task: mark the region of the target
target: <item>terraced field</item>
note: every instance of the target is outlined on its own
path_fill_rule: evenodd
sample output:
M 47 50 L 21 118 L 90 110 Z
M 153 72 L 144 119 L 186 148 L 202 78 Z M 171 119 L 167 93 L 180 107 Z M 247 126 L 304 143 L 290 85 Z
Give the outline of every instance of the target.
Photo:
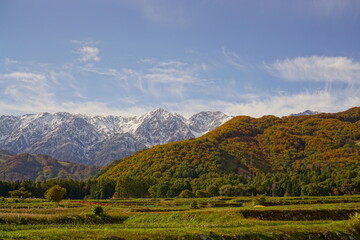
M 360 209 L 360 196 L 341 196 L 339 197 L 299 197 L 277 198 L 265 197 L 259 206 L 258 198 L 254 197 L 186 199 L 129 199 L 98 201 L 94 200 L 63 200 L 59 206 L 41 199 L 31 199 L 20 201 L 16 199 L 0 199 L 0 239 L 130 239 L 241 239 L 360 239 L 360 216 L 353 217 Z M 101 214 L 94 214 L 94 206 L 100 206 L 105 212 Z

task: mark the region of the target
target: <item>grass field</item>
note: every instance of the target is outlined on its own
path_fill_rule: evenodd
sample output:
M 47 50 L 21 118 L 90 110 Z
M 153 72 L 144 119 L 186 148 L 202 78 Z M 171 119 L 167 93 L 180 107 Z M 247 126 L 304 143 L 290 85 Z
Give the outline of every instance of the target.
M 253 199 L 249 197 L 225 198 L 183 199 L 149 199 L 97 200 L 63 200 L 59 206 L 41 199 L 31 199 L 20 201 L 13 199 L 0 199 L 0 239 L 116 239 L 200 239 L 293 239 L 360 239 L 359 230 L 360 222 L 348 219 L 360 210 L 360 196 L 341 196 L 337 197 L 303 197 L 273 198 L 267 197 L 263 205 L 254 205 Z M 101 205 L 106 214 L 94 215 L 92 210 L 94 205 Z

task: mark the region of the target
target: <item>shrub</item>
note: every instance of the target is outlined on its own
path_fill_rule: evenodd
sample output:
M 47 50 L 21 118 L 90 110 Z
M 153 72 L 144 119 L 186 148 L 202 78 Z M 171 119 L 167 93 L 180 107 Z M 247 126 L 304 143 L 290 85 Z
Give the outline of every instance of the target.
M 66 189 L 59 186 L 60 185 L 55 185 L 47 190 L 45 194 L 45 198 L 50 201 L 58 203 L 61 201 L 66 192 Z
M 219 189 L 218 187 L 214 185 L 209 185 L 211 186 L 208 186 L 206 190 L 209 192 L 211 196 L 218 196 L 219 194 Z
M 252 203 L 253 201 L 253 205 L 265 205 L 267 200 L 266 201 L 266 197 L 263 195 L 256 195 L 258 196 L 254 197 Z
M 291 194 L 289 192 L 285 192 L 284 197 L 291 197 Z
M 195 195 L 197 196 L 195 197 L 201 198 L 205 198 L 210 197 L 210 193 L 206 190 L 197 190 Z
M 98 205 L 94 205 L 92 208 L 92 211 L 95 216 L 100 216 L 104 214 L 104 210 L 102 206 Z
M 199 209 L 199 207 L 197 201 L 196 202 L 195 200 L 191 202 L 190 208 L 193 209 Z
M 248 187 L 242 184 L 237 184 L 239 185 L 223 185 L 219 190 L 219 194 L 222 196 L 246 196 L 248 193 Z
M 356 214 L 352 215 L 348 221 L 349 226 L 352 230 L 359 231 L 360 231 L 360 213 L 354 213 Z
M 195 196 L 193 192 L 187 189 L 185 190 L 184 190 L 180 193 L 178 197 L 183 198 L 193 198 Z

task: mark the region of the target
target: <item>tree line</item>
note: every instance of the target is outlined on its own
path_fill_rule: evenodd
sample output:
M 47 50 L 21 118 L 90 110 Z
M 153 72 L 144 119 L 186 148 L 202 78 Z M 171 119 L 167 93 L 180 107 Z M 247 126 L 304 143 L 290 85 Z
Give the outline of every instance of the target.
M 265 173 L 260 172 L 249 178 L 238 174 L 227 174 L 211 173 L 205 174 L 197 178 L 181 178 L 161 177 L 161 178 L 137 176 L 121 176 L 116 179 L 110 179 L 104 178 L 97 180 L 93 179 L 84 181 L 69 179 L 54 179 L 38 182 L 27 180 L 11 182 L 0 181 L 0 196 L 5 197 L 10 197 L 10 192 L 21 188 L 31 193 L 31 197 L 38 198 L 43 198 L 47 190 L 56 185 L 60 186 L 66 190 L 64 198 L 73 199 L 87 199 L 134 198 L 148 198 L 199 197 L 226 196 L 249 196 L 261 194 L 269 196 L 320 196 L 352 194 L 360 194 L 360 169 L 355 167 L 345 166 L 341 168 L 327 168 L 313 167 L 311 171 L 301 168 L 287 172 Z

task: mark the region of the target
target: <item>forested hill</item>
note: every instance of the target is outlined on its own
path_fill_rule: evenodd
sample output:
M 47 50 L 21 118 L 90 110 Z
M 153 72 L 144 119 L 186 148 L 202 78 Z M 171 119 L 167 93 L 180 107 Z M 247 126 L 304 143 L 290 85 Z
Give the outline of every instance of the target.
M 266 116 L 259 118 L 255 118 L 244 116 L 238 116 L 212 131 L 199 138 L 182 141 L 156 146 L 150 149 L 141 151 L 112 163 L 97 175 L 99 179 L 111 178 L 115 179 L 121 176 L 138 176 L 182 178 L 209 178 L 223 174 L 235 173 L 250 179 L 260 175 L 265 175 L 269 173 L 273 176 L 281 174 L 298 174 L 295 178 L 299 179 L 299 175 L 307 175 L 310 179 L 310 172 L 316 173 L 319 178 L 325 174 L 324 179 L 317 179 L 313 181 L 324 181 L 335 171 L 354 171 L 359 168 L 360 160 L 360 107 L 355 107 L 344 112 L 329 114 L 325 113 L 307 116 L 293 116 L 280 118 L 273 116 Z
M 12 156 L 10 152 L 0 151 L 1 156 L 5 159 L 0 159 L 0 181 L 9 181 L 26 180 L 41 181 L 56 178 L 70 178 L 78 180 L 84 180 L 94 175 L 99 171 L 99 167 L 73 163 L 72 162 L 60 161 L 50 156 L 46 155 L 36 154 L 36 155 L 25 153 L 14 155 Z

